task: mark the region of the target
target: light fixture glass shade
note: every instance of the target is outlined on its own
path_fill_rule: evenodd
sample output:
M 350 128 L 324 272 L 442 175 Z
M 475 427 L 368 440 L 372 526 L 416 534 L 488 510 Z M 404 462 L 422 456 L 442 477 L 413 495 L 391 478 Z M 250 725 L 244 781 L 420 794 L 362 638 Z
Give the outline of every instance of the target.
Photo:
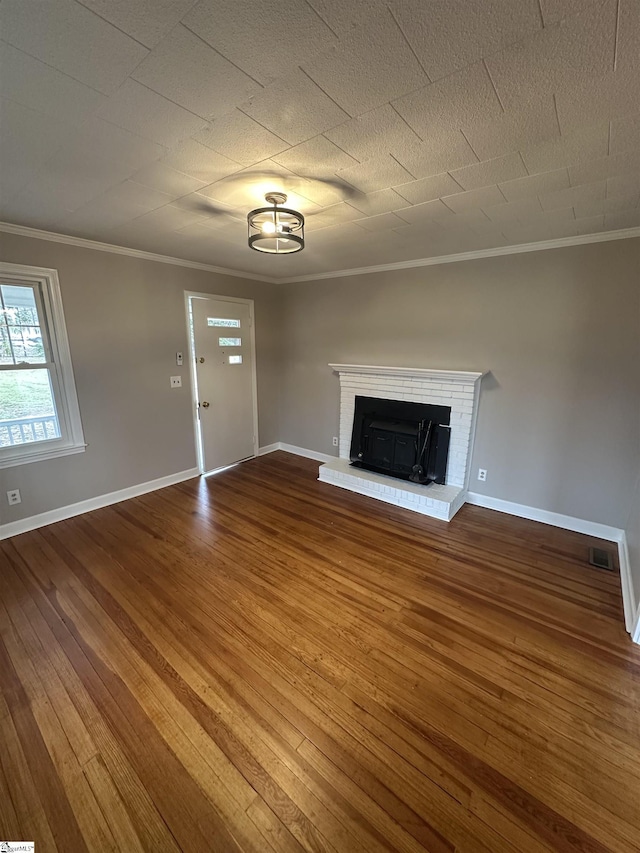
M 247 217 L 248 227 L 248 245 L 257 251 L 273 254 L 285 254 L 297 252 L 304 248 L 304 216 L 297 211 L 278 206 L 286 201 L 286 195 L 279 193 L 269 193 L 264 198 L 274 206 L 258 208 L 250 212 Z

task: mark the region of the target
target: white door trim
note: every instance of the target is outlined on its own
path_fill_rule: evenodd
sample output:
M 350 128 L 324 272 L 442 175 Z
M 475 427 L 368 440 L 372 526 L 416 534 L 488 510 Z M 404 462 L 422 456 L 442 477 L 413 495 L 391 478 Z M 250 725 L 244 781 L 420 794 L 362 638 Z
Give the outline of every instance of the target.
M 255 338 L 255 308 L 253 299 L 242 298 L 196 291 L 185 291 L 185 319 L 187 331 L 192 400 L 192 413 L 194 432 L 194 441 L 199 470 L 201 474 L 205 473 L 201 447 L 198 438 L 198 420 L 197 377 L 189 317 L 189 300 L 195 298 L 217 300 L 244 304 L 248 306 L 250 319 L 250 337 L 252 353 L 252 404 L 254 429 L 253 442 L 253 457 L 259 456 L 257 385 L 257 358 Z

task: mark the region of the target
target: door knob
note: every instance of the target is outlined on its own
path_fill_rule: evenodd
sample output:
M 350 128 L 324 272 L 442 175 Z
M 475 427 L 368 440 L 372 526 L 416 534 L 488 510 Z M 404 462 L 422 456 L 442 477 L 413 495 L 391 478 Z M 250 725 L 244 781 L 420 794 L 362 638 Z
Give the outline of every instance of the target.
M 201 357 L 197 360 L 199 360 L 199 363 L 203 363 L 205 362 L 205 358 L 203 357 Z
M 203 408 L 208 408 L 210 405 L 210 403 L 206 401 L 205 400 L 202 404 Z

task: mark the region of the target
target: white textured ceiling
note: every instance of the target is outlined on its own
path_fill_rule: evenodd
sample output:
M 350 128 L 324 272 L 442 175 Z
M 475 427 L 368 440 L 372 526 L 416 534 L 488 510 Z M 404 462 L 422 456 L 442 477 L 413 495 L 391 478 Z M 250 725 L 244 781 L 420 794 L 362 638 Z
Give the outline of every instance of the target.
M 185 0 L 0 0 L 0 220 L 278 278 L 403 261 L 640 226 L 640 0 Z M 247 248 L 245 213 L 260 203 L 267 190 L 284 190 L 308 218 L 306 250 L 290 257 L 264 256 Z

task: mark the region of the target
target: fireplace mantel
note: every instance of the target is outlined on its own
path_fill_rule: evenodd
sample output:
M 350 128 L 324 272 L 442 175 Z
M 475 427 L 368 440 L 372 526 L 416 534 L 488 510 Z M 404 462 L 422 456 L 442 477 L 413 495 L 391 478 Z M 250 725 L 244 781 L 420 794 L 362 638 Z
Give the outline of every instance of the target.
M 418 377 L 435 381 L 460 382 L 464 384 L 471 384 L 483 377 L 486 372 L 456 371 L 452 370 L 400 367 L 344 364 L 343 364 L 328 364 L 334 372 L 344 374 L 381 375 L 379 376 L 405 378 Z
M 486 372 L 405 367 L 341 364 L 329 364 L 330 368 L 340 376 L 340 413 L 339 458 L 322 466 L 319 473 L 319 480 L 448 521 L 463 504 L 468 482 L 481 380 Z M 349 466 L 349 457 L 356 395 L 393 400 L 420 402 L 451 407 L 451 437 L 445 484 L 418 485 Z

